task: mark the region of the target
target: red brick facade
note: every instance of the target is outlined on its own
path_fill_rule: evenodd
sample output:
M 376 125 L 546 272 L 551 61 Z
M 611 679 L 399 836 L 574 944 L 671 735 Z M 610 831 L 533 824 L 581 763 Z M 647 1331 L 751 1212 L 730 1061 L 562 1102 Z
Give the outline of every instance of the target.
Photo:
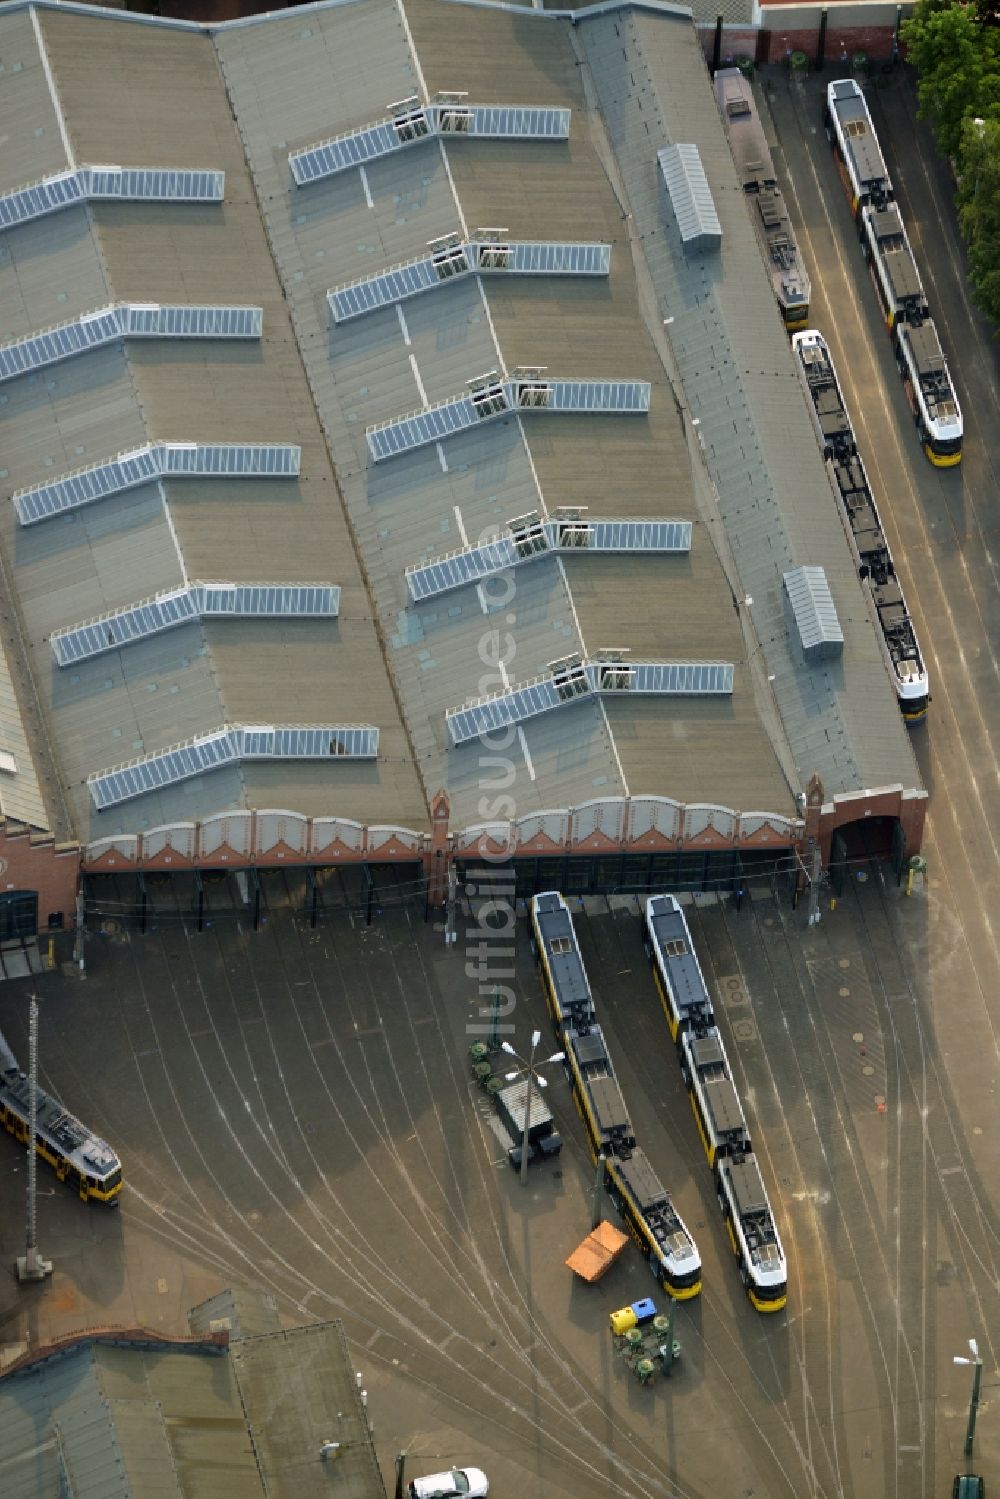
M 762 10 L 762 26 L 724 26 L 720 59 L 729 66 L 738 58 L 751 58 L 759 65 L 785 62 L 793 52 L 803 52 L 811 62 L 816 62 L 822 6 L 803 6 L 800 0 L 771 0 Z M 848 67 L 855 54 L 863 53 L 877 66 L 892 59 L 895 24 L 891 7 L 883 7 L 886 19 L 880 24 L 846 24 L 865 8 L 834 0 L 827 8 L 828 20 L 824 59 L 826 70 Z M 702 24 L 698 28 L 707 61 L 711 64 L 714 52 L 715 26 Z M 782 25 L 782 7 L 788 12 L 788 25 Z M 900 56 L 905 56 L 905 48 L 899 47 Z
M 824 868 L 829 866 L 833 834 L 839 829 L 868 818 L 892 818 L 898 821 L 902 830 L 904 854 L 908 856 L 920 853 L 927 807 L 926 793 L 907 793 L 899 786 L 874 793 L 865 791 L 837 796 L 832 802 L 824 802 L 822 784 L 815 775 L 809 784 L 805 825 L 806 843 L 810 837 L 819 837 Z
M 80 1329 L 64 1334 L 41 1346 L 29 1350 L 11 1363 L 0 1374 L 0 1379 L 6 1379 L 17 1373 L 66 1353 L 77 1347 L 100 1344 L 122 1347 L 134 1346 L 142 1350 L 191 1352 L 219 1356 L 229 1351 L 230 1333 L 226 1330 L 215 1331 L 204 1336 L 191 1337 L 171 1334 L 141 1326 L 106 1326 Z
M 74 923 L 76 896 L 80 873 L 81 851 L 78 844 L 57 844 L 51 834 L 40 833 L 0 817 L 0 894 L 9 894 L 15 891 L 36 891 L 38 895 L 38 922 L 40 932 L 55 924 L 69 929 Z

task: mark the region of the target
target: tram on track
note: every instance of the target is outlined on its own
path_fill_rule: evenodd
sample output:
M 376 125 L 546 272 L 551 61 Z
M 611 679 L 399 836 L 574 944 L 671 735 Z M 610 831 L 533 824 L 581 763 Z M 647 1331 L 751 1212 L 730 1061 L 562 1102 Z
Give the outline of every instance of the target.
M 849 196 L 863 250 L 894 347 L 895 356 L 924 453 L 935 467 L 953 467 L 962 461 L 963 416 L 936 327 L 930 311 L 913 251 L 861 87 L 853 80 L 838 80 L 828 85 L 823 119 Z
M 109 1145 L 88 1129 L 57 1100 L 41 1088 L 36 1087 L 36 1153 L 52 1167 L 60 1181 L 68 1181 L 76 1188 L 81 1199 L 116 1205 L 122 1189 L 122 1172 L 120 1160 Z M 27 1145 L 30 1126 L 29 1077 L 19 1069 L 17 1061 L 4 1038 L 0 1035 L 0 1123 L 22 1144 Z
M 586 1130 L 592 1160 L 603 1152 L 606 1188 L 660 1286 L 677 1301 L 696 1297 L 701 1290 L 701 1262 L 697 1247 L 644 1151 L 639 1147 L 597 1016 L 570 909 L 560 892 L 544 892 L 531 899 L 532 944 L 541 969 L 547 1005 L 562 1048 L 571 1089 Z
M 698 1132 L 715 1180 L 720 1207 L 746 1295 L 755 1309 L 766 1314 L 781 1310 L 787 1302 L 787 1264 L 728 1059 L 683 910 L 673 895 L 649 897 L 645 905 L 644 941 L 667 1022 L 676 1045 Z
M 805 327 L 808 323 L 811 285 L 793 230 L 749 81 L 737 67 L 717 71 L 714 79 L 717 102 L 758 242 L 769 273 L 773 290 L 786 327 L 789 331 Z
M 882 652 L 904 720 L 912 725 L 927 718 L 929 699 L 928 674 L 861 456 L 828 346 L 819 331 L 809 330 L 793 335 L 792 344 L 798 371 L 806 393 L 827 471 Z

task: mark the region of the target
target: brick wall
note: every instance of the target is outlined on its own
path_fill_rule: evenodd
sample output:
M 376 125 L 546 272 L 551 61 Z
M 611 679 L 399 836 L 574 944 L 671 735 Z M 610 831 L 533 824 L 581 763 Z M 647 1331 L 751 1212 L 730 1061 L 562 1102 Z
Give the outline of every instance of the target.
M 836 830 L 869 817 L 885 817 L 898 819 L 904 836 L 904 856 L 920 853 L 927 807 L 927 793 L 908 793 L 897 787 L 878 793 L 858 793 L 835 797 L 832 804 L 824 803 L 818 816 L 818 830 L 825 866 L 829 864 L 833 834 Z
M 848 63 L 855 53 L 863 52 L 876 63 L 891 60 L 894 30 L 892 26 L 865 26 L 833 27 L 832 18 L 826 35 L 825 56 L 825 70 L 829 71 L 839 63 Z M 783 29 L 773 26 L 761 32 L 761 42 L 757 57 L 758 62 L 781 62 L 793 51 L 802 51 L 811 59 L 815 58 L 818 40 L 818 29 Z
M 759 63 L 781 63 L 795 50 L 815 61 L 822 17 L 826 13 L 825 67 L 831 72 L 849 61 L 856 52 L 864 52 L 877 64 L 891 60 L 897 15 L 904 19 L 912 12 L 913 4 L 906 0 L 899 11 L 893 0 L 831 0 L 826 5 L 810 0 L 763 0 L 753 13 L 758 24 L 725 26 L 723 30 L 722 57 L 729 64 L 738 57 L 752 57 Z M 711 63 L 714 47 L 715 27 L 704 21 L 698 26 L 707 60 Z
M 36 832 L 0 817 L 0 894 L 18 890 L 33 890 L 38 892 L 38 913 L 39 929 L 44 931 L 49 925 L 51 915 L 61 914 L 63 928 L 72 927 L 75 917 L 75 903 L 80 867 L 80 847 L 76 844 L 57 844 L 52 835 Z

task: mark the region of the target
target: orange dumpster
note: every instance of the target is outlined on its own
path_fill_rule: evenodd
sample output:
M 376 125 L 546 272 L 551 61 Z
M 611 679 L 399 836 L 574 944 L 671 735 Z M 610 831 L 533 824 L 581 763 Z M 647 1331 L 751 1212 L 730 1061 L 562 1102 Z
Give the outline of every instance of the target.
M 598 1281 L 620 1255 L 628 1243 L 628 1236 L 603 1219 L 598 1225 L 580 1244 L 566 1260 L 565 1264 L 584 1281 L 590 1283 Z

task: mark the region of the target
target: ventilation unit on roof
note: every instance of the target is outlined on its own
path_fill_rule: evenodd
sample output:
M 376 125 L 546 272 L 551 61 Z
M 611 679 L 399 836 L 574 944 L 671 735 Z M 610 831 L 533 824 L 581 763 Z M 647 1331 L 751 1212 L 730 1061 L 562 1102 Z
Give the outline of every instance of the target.
M 466 91 L 440 91 L 435 95 L 433 103 L 438 106 L 437 110 L 438 128 L 442 133 L 468 133 L 472 127 L 473 111 L 465 102 L 468 96 Z
M 549 663 L 549 669 L 552 674 L 552 685 L 560 702 L 566 702 L 589 693 L 591 689 L 582 659 L 577 653 Z
M 509 408 L 503 382 L 496 370 L 491 372 L 468 382 L 471 395 L 471 401 L 476 415 L 480 420 L 497 415 Z
M 804 658 L 808 663 L 839 657 L 843 652 L 844 639 L 824 568 L 820 566 L 800 566 L 783 573 L 784 586 L 797 624 Z
M 413 95 L 401 101 L 388 105 L 387 109 L 391 117 L 391 122 L 400 143 L 407 143 L 429 134 L 430 128 L 426 114 L 417 96 Z
M 465 246 L 457 233 L 452 233 L 428 242 L 431 252 L 431 262 L 440 280 L 445 280 L 456 274 L 462 274 L 470 270 Z
M 607 648 L 598 650 L 595 660 L 597 669 L 597 683 L 600 691 L 628 691 L 632 689 L 635 675 L 634 668 L 623 659 L 631 652 L 626 648 Z
M 552 389 L 550 383 L 540 378 L 545 372 L 545 367 L 519 367 L 512 372 L 511 381 L 517 406 L 525 408 L 544 408 L 552 403 Z
M 592 544 L 594 529 L 585 518 L 586 508 L 558 507 L 554 513 L 554 519 L 557 530 L 558 545 L 562 548 L 587 548 Z
M 507 240 L 508 231 L 506 227 L 484 227 L 477 230 L 475 238 L 478 246 L 478 259 L 481 270 L 500 271 L 509 269 L 512 263 L 513 251 Z
M 511 537 L 518 560 L 523 560 L 548 549 L 548 542 L 544 527 L 538 512 L 530 512 L 509 521 Z
M 471 129 L 473 116 L 471 107 L 466 106 L 452 105 L 438 109 L 438 126 L 441 133 L 468 133 Z
M 684 253 L 688 255 L 720 249 L 722 230 L 697 145 L 682 142 L 663 148 L 657 154 L 666 190 L 681 238 Z

